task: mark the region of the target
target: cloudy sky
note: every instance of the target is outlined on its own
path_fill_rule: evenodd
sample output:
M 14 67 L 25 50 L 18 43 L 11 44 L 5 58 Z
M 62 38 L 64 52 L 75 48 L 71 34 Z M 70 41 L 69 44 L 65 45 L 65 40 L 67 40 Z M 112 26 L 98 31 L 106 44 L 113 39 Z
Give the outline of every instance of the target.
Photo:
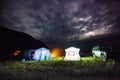
M 0 0 L 0 26 L 2 26 L 18 31 L 26 33 L 30 35 L 36 39 L 40 40 L 46 44 L 50 45 L 54 44 L 67 43 L 73 41 L 79 41 L 88 39 L 93 38 L 101 37 L 102 36 L 109 35 L 115 33 L 119 34 L 120 28 L 120 1 L 118 0 Z

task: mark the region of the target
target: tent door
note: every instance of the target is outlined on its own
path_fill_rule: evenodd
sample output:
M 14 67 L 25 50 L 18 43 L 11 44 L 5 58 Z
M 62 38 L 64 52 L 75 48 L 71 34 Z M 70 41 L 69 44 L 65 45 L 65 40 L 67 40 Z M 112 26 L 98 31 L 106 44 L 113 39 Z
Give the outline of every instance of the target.
M 45 60 L 47 60 L 47 56 L 45 54 L 44 59 Z

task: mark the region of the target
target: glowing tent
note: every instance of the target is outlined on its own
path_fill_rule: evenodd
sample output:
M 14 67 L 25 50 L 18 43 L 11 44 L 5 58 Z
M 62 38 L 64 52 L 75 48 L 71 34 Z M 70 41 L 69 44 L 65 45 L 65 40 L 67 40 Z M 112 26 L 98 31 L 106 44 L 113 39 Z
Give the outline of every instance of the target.
M 24 59 L 29 60 L 33 60 L 34 51 L 36 50 L 33 49 L 27 49 L 29 50 L 25 50 L 23 51 L 24 55 L 23 53 Z
M 64 60 L 76 60 L 74 61 L 79 60 L 80 60 L 80 56 L 79 53 L 80 49 L 79 48 L 71 47 L 66 49 L 65 48 L 65 52 L 66 52 Z
M 44 60 L 48 60 L 52 59 L 51 53 L 50 53 L 49 49 L 45 48 L 40 48 L 36 50 L 35 49 L 34 57 L 33 55 L 33 60 L 38 60 L 43 61 Z

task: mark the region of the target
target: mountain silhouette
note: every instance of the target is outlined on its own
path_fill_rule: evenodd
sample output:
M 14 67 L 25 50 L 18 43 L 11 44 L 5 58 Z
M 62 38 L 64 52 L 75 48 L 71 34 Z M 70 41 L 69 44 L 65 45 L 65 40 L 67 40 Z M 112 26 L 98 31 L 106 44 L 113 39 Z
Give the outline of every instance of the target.
M 46 45 L 42 42 L 38 40 L 37 40 L 30 36 L 24 33 L 20 32 L 19 32 L 5 28 L 1 26 L 0 27 L 0 59 L 2 59 L 13 51 L 18 50 L 32 49 L 36 49 L 42 47 L 46 47 Z

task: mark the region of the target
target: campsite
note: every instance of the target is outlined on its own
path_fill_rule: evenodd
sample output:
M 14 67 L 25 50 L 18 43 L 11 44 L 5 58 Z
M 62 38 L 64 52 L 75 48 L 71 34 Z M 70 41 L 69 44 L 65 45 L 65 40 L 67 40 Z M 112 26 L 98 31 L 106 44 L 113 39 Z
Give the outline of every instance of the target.
M 92 57 L 93 56 L 88 56 L 90 57 L 83 57 L 82 56 L 81 61 L 66 61 L 61 57 L 53 58 L 52 60 L 44 61 L 28 61 L 24 62 L 20 61 L 9 61 L 2 63 L 0 63 L 0 80 L 39 80 L 37 79 L 46 80 L 79 80 L 90 80 L 95 79 L 93 80 L 98 80 L 99 77 L 99 80 L 107 80 L 120 79 L 120 75 L 119 77 L 120 71 L 120 65 L 114 62 L 114 60 L 110 60 L 106 62 L 103 62 L 101 59 Z
M 120 0 L 0 0 L 0 80 L 120 80 Z
M 90 53 L 90 56 L 84 56 L 80 54 L 84 54 L 86 53 L 82 53 L 80 48 L 74 47 L 69 47 L 63 50 L 65 50 L 64 56 L 59 56 L 55 57 L 55 55 L 59 54 L 59 50 L 57 51 L 50 52 L 52 51 L 47 48 L 43 47 L 35 49 L 34 49 L 29 49 L 21 51 L 14 51 L 12 55 L 13 55 L 14 58 L 0 62 L 0 80 L 37 80 L 39 79 L 44 80 L 48 79 L 49 80 L 82 80 L 90 80 L 95 79 L 93 80 L 98 80 L 98 78 L 103 80 L 116 79 L 120 79 L 119 75 L 120 73 L 120 63 L 117 62 L 113 59 L 111 59 L 103 60 L 103 57 L 96 57 Z M 60 52 L 61 54 L 61 51 Z

